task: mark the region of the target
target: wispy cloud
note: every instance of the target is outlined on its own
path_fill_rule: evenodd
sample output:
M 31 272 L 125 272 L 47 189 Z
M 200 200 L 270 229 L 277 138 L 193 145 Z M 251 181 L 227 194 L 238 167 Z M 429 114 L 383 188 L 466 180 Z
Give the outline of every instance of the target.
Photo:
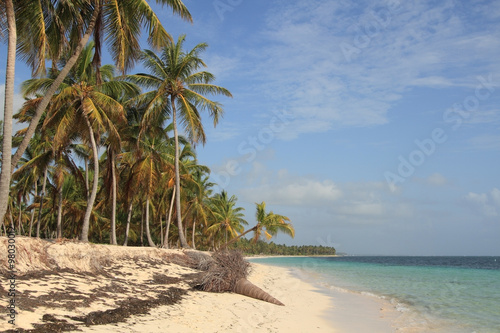
M 487 217 L 496 217 L 500 215 L 500 189 L 494 188 L 488 193 L 478 193 L 470 192 L 465 196 L 465 200 L 472 205 L 473 208 L 483 215 Z
M 441 88 L 456 87 L 473 87 L 477 85 L 476 76 L 491 71 L 500 65 L 496 55 L 500 50 L 500 41 L 496 26 L 489 30 L 489 22 L 482 22 L 484 30 L 470 29 L 468 20 L 473 18 L 464 15 L 470 5 L 446 1 L 442 3 L 385 1 L 356 3 L 349 1 L 301 1 L 281 2 L 267 14 L 266 26 L 260 29 L 259 52 L 253 52 L 237 63 L 249 65 L 244 71 L 257 83 L 250 87 L 255 93 L 283 106 L 296 117 L 287 133 L 287 139 L 292 139 L 303 133 L 328 131 L 337 127 L 361 127 L 385 124 L 389 121 L 388 112 L 407 91 L 415 87 Z M 349 60 L 342 47 L 349 44 L 352 53 Z
M 468 148 L 474 150 L 492 150 L 499 151 L 500 149 L 500 135 L 484 134 L 485 135 L 481 135 L 471 138 L 468 142 Z

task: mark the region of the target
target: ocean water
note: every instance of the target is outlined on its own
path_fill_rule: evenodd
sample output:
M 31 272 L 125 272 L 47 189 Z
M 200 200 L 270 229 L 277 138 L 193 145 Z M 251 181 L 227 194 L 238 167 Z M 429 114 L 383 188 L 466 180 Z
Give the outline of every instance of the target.
M 369 297 L 381 298 L 391 303 L 394 308 L 402 314 L 397 324 L 404 333 L 404 328 L 413 329 L 417 327 L 419 332 L 487 333 L 500 332 L 500 257 L 409 257 L 387 256 L 345 256 L 343 257 L 287 257 L 253 258 L 251 262 L 288 267 L 295 273 L 321 287 L 326 291 L 333 290 L 363 294 Z

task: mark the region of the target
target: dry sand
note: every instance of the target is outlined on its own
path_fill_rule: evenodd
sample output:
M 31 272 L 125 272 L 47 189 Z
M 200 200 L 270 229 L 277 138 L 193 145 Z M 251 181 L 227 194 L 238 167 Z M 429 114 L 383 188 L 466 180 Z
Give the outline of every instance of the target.
M 217 294 L 194 290 L 199 272 L 186 266 L 184 252 L 179 250 L 164 250 L 149 248 L 126 248 L 118 246 L 84 244 L 73 242 L 53 243 L 25 238 L 16 238 L 18 269 L 22 273 L 16 280 L 16 302 L 18 309 L 15 328 L 29 330 L 38 327 L 38 332 L 54 331 L 63 325 L 84 332 L 304 332 L 396 332 L 392 325 L 396 315 L 380 302 L 361 295 L 355 295 L 338 291 L 328 295 L 293 275 L 287 269 L 252 263 L 252 272 L 248 279 L 286 305 L 279 306 L 231 293 Z M 0 307 L 5 308 L 8 301 L 6 296 L 7 282 L 4 274 L 1 281 Z M 0 331 L 14 328 L 7 321 L 7 317 L 3 311 L 0 315 Z M 6 261 L 5 250 L 6 239 L 0 236 L 0 265 Z

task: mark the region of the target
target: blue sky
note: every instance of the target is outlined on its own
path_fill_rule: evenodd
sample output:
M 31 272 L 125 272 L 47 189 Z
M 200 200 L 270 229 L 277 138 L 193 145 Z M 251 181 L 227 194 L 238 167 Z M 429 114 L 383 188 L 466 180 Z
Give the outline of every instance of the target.
M 220 98 L 226 114 L 215 129 L 206 115 L 207 145 L 198 148 L 199 162 L 211 167 L 213 180 L 230 193 L 237 196 L 250 224 L 254 223 L 255 202 L 265 201 L 270 210 L 290 217 L 296 229 L 295 240 L 281 235 L 275 242 L 291 244 L 330 245 L 350 254 L 427 255 L 496 255 L 500 254 L 500 39 L 500 1 L 423 1 L 231 0 L 200 1 L 184 0 L 194 17 L 193 25 L 172 17 L 168 9 L 158 9 L 163 23 L 174 38 L 183 33 L 187 35 L 187 48 L 204 41 L 210 45 L 203 56 L 219 84 L 229 89 L 235 98 Z M 17 84 L 28 78 L 29 72 L 18 62 Z M 5 44 L 1 52 L 0 75 L 5 76 Z

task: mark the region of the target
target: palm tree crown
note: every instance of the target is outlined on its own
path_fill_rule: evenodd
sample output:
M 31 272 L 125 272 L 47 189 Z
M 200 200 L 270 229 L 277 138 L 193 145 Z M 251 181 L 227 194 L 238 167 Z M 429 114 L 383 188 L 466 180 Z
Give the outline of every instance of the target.
M 215 126 L 223 112 L 221 104 L 209 99 L 205 95 L 216 95 L 221 94 L 232 98 L 231 94 L 227 89 L 211 84 L 215 79 L 214 75 L 206 71 L 197 71 L 202 67 L 207 67 L 200 57 L 200 53 L 207 48 L 207 44 L 201 42 L 188 52 L 183 51 L 185 36 L 181 35 L 176 43 L 170 43 L 164 47 L 160 57 L 150 50 L 144 51 L 142 57 L 144 66 L 149 70 L 150 74 L 142 74 L 130 75 L 128 79 L 151 90 L 139 96 L 136 102 L 144 107 L 144 115 L 142 120 L 141 133 L 145 132 L 150 126 L 165 118 L 165 114 L 171 114 L 174 129 L 175 147 L 175 172 L 177 221 L 179 229 L 179 236 L 182 247 L 188 247 L 182 228 L 180 197 L 178 125 L 177 116 L 189 140 L 194 144 L 200 142 L 205 143 L 206 139 L 201 119 L 200 111 L 207 110 L 212 118 Z

